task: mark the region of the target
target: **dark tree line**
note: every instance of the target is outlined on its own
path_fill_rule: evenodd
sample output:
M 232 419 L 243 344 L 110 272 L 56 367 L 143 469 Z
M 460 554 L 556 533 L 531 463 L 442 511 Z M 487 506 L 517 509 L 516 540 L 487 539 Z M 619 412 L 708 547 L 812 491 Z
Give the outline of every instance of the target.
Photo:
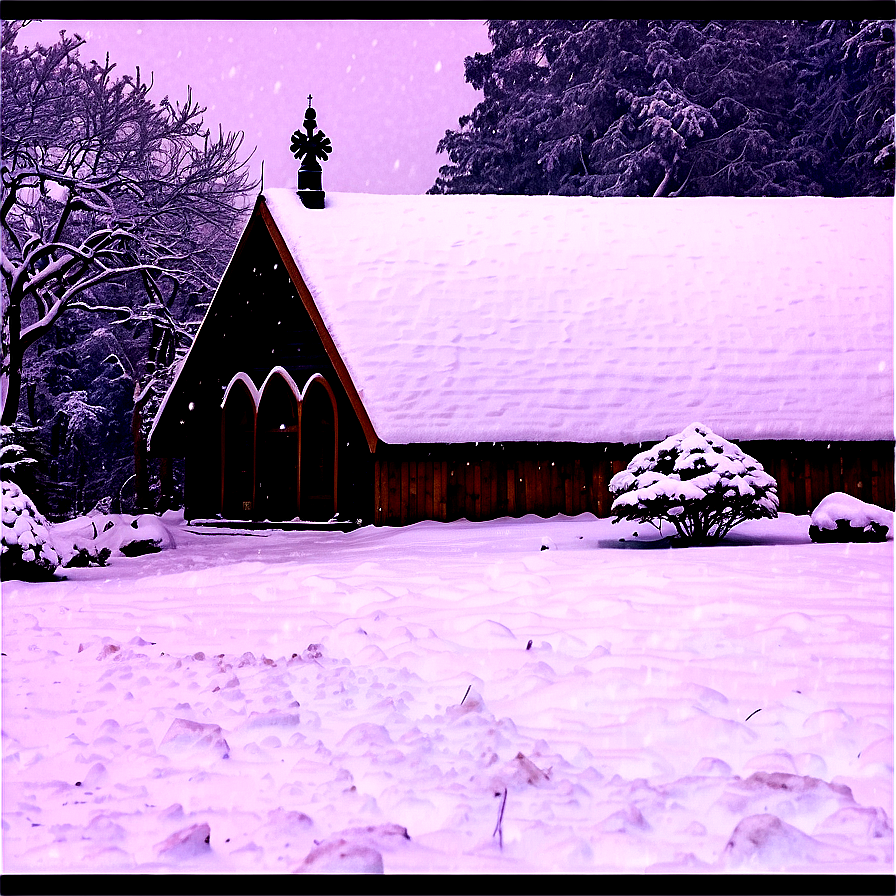
M 493 51 L 465 59 L 466 80 L 484 93 L 482 102 L 439 142 L 438 149 L 449 157 L 430 193 L 495 193 L 617 196 L 683 196 L 892 195 L 894 179 L 894 23 L 890 21 L 762 21 L 524 20 L 488 22 Z

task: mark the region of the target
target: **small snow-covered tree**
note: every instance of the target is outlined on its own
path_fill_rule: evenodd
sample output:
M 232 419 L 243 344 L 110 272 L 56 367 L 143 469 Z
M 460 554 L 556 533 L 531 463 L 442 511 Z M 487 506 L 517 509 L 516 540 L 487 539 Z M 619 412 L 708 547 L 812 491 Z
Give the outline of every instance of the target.
M 778 499 L 775 480 L 765 472 L 760 463 L 745 453 L 736 445 L 717 435 L 703 424 L 693 423 L 681 432 L 636 455 L 625 469 L 612 478 L 609 487 L 615 498 L 611 510 L 618 522 L 625 520 L 649 523 L 660 529 L 664 521 L 675 527 L 680 545 L 700 545 L 718 543 L 735 525 L 750 519 L 777 517 Z
M 4 580 L 14 579 L 37 580 L 51 577 L 60 564 L 60 557 L 54 545 L 46 521 L 38 511 L 29 497 L 14 483 L 2 481 L 2 503 L 0 513 L 2 520 L 0 527 L 0 577 Z

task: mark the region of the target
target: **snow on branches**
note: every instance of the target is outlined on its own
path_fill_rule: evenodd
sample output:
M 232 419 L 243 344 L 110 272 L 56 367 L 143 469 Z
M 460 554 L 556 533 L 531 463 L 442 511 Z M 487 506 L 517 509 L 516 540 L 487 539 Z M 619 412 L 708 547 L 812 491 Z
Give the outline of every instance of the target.
M 748 519 L 777 517 L 778 499 L 775 481 L 754 458 L 747 455 L 736 445 L 715 434 L 703 424 L 693 423 L 681 432 L 636 455 L 624 470 L 613 476 L 609 488 L 615 498 L 611 510 L 618 522 L 625 520 L 649 523 L 660 529 L 663 521 L 672 525 L 681 544 L 696 545 L 717 543 L 735 526 Z
M 183 105 L 164 99 L 157 105 L 147 96 L 152 85 L 132 76 L 114 77 L 115 63 L 81 62 L 78 53 L 84 42 L 79 36 L 65 36 L 52 46 L 15 47 L 16 26 L 2 48 L 2 163 L 0 167 L 0 277 L 4 317 L 3 378 L 7 383 L 2 422 L 12 424 L 18 411 L 23 353 L 73 307 L 99 312 L 106 311 L 96 291 L 111 283 L 142 287 L 148 303 L 170 305 L 179 290 L 191 294 L 212 288 L 234 245 L 244 196 L 251 189 L 246 162 L 240 160 L 242 133 L 212 134 L 203 124 L 204 109 L 193 101 L 189 88 Z
M 0 572 L 4 581 L 12 578 L 30 580 L 49 578 L 60 564 L 60 558 L 55 548 L 46 522 L 29 497 L 14 483 L 2 481 L 2 529 L 0 533 Z

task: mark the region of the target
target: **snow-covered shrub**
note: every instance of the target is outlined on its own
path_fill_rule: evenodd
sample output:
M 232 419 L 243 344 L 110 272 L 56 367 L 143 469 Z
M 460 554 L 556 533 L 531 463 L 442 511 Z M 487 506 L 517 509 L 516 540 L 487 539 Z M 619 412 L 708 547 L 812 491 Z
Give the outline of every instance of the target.
M 36 580 L 50 578 L 60 564 L 60 558 L 55 548 L 46 522 L 33 503 L 15 483 L 2 481 L 2 535 L 0 539 L 0 576 L 4 580 L 13 579 Z
M 867 503 L 842 492 L 835 492 L 826 496 L 812 512 L 809 532 L 812 542 L 874 542 L 886 540 L 887 534 L 893 525 L 893 512 L 873 504 Z
M 625 520 L 649 523 L 659 529 L 664 521 L 674 526 L 680 545 L 710 544 L 720 541 L 735 525 L 750 519 L 777 517 L 778 499 L 775 481 L 754 458 L 747 455 L 737 446 L 714 433 L 705 425 L 693 423 L 681 432 L 636 455 L 624 470 L 613 476 L 609 487 L 615 498 L 611 508 L 616 523 Z
M 107 547 L 99 548 L 95 546 L 89 547 L 82 547 L 76 544 L 73 547 L 73 552 L 71 557 L 67 559 L 63 565 L 68 568 L 81 567 L 102 566 L 106 566 L 111 555 L 111 549 Z
M 30 469 L 37 466 L 37 460 L 31 456 L 28 449 L 19 443 L 18 433 L 10 426 L 0 426 L 0 475 L 4 481 L 17 481 L 23 469 Z
M 121 515 L 113 514 L 96 519 L 101 530 L 96 539 L 97 545 L 128 557 L 133 557 L 156 552 L 175 546 L 174 540 L 164 523 L 157 516 L 145 514 L 132 518 Z

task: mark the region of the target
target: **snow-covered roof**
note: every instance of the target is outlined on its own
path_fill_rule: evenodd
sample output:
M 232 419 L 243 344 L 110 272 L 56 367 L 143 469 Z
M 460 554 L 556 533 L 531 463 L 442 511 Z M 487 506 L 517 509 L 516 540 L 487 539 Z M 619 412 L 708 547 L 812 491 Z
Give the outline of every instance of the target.
M 306 210 L 292 189 L 270 189 L 263 197 L 293 256 L 380 439 L 390 443 L 532 440 L 633 442 L 661 438 L 698 419 L 729 439 L 888 439 L 893 437 L 893 242 L 891 200 L 862 198 L 723 198 L 675 199 L 494 196 L 416 196 L 328 194 L 325 210 Z

